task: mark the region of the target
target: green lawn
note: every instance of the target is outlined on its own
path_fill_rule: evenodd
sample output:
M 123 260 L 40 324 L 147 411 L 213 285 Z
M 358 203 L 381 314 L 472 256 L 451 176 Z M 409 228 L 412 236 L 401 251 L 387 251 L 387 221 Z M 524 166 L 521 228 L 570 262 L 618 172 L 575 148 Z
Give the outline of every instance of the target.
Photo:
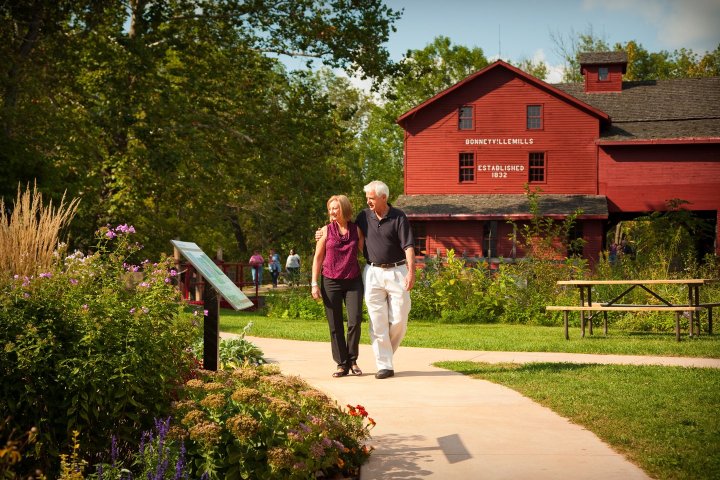
M 493 364 L 466 362 L 440 362 L 437 366 L 501 384 L 513 389 L 593 432 L 656 479 L 720 479 L 720 370 L 712 369 L 648 366 L 588 365 L 559 363 L 511 364 Z
M 494 324 L 490 325 L 440 324 L 433 322 L 411 321 L 403 345 L 409 346 L 466 350 L 559 352 L 577 353 L 704 357 L 720 358 L 720 335 L 705 335 L 691 339 L 684 335 L 681 342 L 676 342 L 674 333 L 658 334 L 624 332 L 611 329 L 607 338 L 602 333 L 602 328 L 595 329 L 595 335 L 581 338 L 579 328 L 570 330 L 570 340 L 565 340 L 562 327 L 541 327 L 518 325 Z M 252 313 L 221 310 L 221 331 L 240 333 L 249 320 L 254 322 L 249 334 L 253 336 L 314 341 L 329 341 L 328 327 L 325 318 L 312 320 L 265 317 Z M 367 324 L 363 326 L 362 343 L 369 343 Z

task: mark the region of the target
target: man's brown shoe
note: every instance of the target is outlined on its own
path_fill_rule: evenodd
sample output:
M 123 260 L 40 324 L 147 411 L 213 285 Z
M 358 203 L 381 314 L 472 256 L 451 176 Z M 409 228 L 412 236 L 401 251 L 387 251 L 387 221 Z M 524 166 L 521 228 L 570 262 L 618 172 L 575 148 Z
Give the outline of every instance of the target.
M 386 369 L 381 369 L 383 370 L 379 370 L 375 375 L 375 379 L 383 379 L 394 376 L 394 370 Z

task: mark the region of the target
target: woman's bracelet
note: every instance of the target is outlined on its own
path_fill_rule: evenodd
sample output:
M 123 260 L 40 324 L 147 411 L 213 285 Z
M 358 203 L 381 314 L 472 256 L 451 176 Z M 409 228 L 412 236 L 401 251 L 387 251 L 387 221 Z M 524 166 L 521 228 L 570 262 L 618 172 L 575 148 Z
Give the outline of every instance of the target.
M 315 287 L 319 285 L 318 284 L 317 282 L 311 282 L 311 287 Z

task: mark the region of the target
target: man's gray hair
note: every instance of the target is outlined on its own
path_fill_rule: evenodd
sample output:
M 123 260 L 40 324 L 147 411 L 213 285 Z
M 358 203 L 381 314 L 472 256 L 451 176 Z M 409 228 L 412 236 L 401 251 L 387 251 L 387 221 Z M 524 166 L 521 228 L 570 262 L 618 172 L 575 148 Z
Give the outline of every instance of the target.
M 376 195 L 380 196 L 384 196 L 385 198 L 389 198 L 389 188 L 385 183 L 381 181 L 375 180 L 364 186 L 364 192 L 367 193 L 371 192 L 375 192 Z

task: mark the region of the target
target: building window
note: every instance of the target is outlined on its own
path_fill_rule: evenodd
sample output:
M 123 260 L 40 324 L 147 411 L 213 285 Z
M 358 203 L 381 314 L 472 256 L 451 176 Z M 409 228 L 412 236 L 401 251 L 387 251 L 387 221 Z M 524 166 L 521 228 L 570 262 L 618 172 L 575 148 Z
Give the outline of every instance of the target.
M 527 129 L 542 129 L 542 105 L 527 105 Z
M 426 254 L 427 242 L 426 227 L 425 223 L 418 222 L 416 223 L 412 223 L 411 226 L 413 232 L 414 240 L 414 248 L 416 256 L 425 256 Z
M 473 130 L 473 106 L 463 106 L 459 108 L 458 115 L 458 128 L 461 130 Z
M 497 257 L 497 237 L 498 221 L 485 221 L 483 224 L 483 257 L 488 258 Z
M 529 175 L 528 179 L 530 183 L 545 182 L 545 154 L 542 152 L 531 152 L 529 155 L 529 167 L 528 171 Z
M 601 81 L 608 81 L 609 79 L 609 74 L 608 67 L 599 67 L 598 76 L 598 80 Z
M 474 153 L 459 153 L 459 179 L 460 183 L 474 182 L 475 178 L 474 174 L 475 172 L 475 160 Z

